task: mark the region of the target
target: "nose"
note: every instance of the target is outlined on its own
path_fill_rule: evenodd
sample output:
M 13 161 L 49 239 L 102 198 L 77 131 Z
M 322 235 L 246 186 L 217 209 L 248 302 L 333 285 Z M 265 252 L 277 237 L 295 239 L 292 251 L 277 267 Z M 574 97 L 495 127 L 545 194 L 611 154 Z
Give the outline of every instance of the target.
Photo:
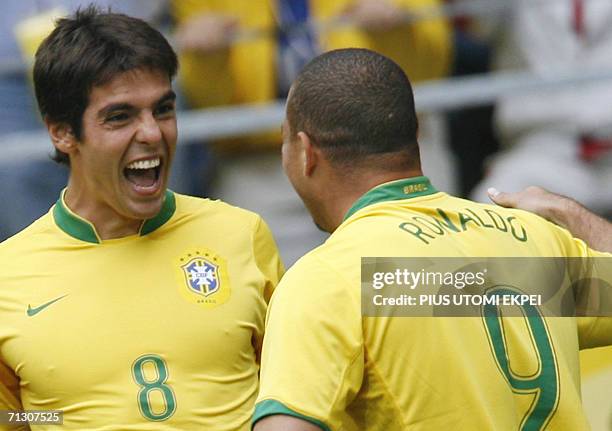
M 147 143 L 159 143 L 162 139 L 162 133 L 159 125 L 156 119 L 152 113 L 143 113 L 141 116 L 140 123 L 135 137 L 138 142 Z

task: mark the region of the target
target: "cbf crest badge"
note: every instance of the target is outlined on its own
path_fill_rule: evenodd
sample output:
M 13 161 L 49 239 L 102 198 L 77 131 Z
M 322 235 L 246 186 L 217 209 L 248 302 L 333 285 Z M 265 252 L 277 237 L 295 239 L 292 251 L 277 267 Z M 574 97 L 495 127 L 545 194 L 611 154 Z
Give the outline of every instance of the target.
M 227 267 L 225 259 L 210 250 L 202 247 L 198 248 L 197 247 L 183 253 L 176 261 L 177 276 L 179 280 L 179 289 L 183 297 L 190 302 L 209 308 L 222 304 L 229 298 L 231 290 L 227 273 Z
M 182 266 L 184 272 L 191 290 L 199 294 L 206 296 L 213 294 L 219 290 L 219 279 L 218 270 L 219 266 L 201 257 L 197 257 L 192 259 L 186 264 Z

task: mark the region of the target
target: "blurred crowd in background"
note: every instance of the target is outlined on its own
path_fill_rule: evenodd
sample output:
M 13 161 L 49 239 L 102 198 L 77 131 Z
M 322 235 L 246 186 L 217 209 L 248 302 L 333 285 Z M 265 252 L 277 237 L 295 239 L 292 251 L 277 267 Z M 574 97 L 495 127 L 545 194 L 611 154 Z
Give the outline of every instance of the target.
M 179 95 L 179 108 L 185 110 L 268 102 L 285 98 L 293 78 L 310 58 L 326 50 L 350 46 L 370 48 L 387 55 L 402 66 L 414 84 L 469 75 L 494 74 L 506 69 L 527 70 L 549 77 L 573 68 L 612 70 L 612 1 L 600 0 L 328 0 L 99 0 L 92 3 L 150 21 L 167 35 L 180 56 L 181 67 L 175 87 Z M 534 89 L 484 104 L 422 115 L 420 134 L 425 170 L 440 190 L 486 202 L 486 186 L 512 191 L 534 184 L 571 196 L 606 217 L 612 214 L 612 80 L 578 84 Z M 326 237 L 315 228 L 282 174 L 280 163 L 280 131 L 276 128 L 266 133 L 179 145 L 171 187 L 174 191 L 220 199 L 261 213 L 272 228 L 287 266 Z M 9 133 L 42 129 L 27 70 L 37 45 L 52 27 L 53 18 L 92 2 L 75 0 L 4 0 L 0 5 L 0 139 Z M 0 151 L 0 240 L 14 234 L 48 210 L 66 184 L 67 170 L 44 157 L 51 153 L 42 157 L 3 161 Z M 451 13 L 463 3 L 465 13 Z

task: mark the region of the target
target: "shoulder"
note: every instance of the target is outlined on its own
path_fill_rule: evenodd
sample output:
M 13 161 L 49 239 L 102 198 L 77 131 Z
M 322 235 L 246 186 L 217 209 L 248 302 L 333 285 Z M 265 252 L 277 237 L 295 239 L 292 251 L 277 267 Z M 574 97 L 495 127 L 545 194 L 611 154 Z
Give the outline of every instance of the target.
M 257 213 L 235 206 L 231 205 L 221 200 L 215 199 L 204 198 L 174 193 L 176 204 L 177 212 L 204 212 L 212 214 L 216 214 L 217 213 L 237 217 L 249 218 L 258 217 Z
M 196 197 L 175 193 L 176 205 L 176 217 L 179 219 L 189 218 L 202 221 L 215 222 L 217 228 L 242 228 L 247 227 L 253 230 L 263 221 L 259 215 L 251 211 L 231 205 L 222 201 Z
M 351 281 L 338 269 L 334 267 L 333 263 L 324 261 L 325 255 L 319 247 L 299 260 L 285 273 L 272 296 L 266 324 L 266 338 L 275 339 L 284 337 L 283 333 L 295 331 L 295 339 L 318 339 L 330 333 L 345 339 L 347 332 L 349 340 L 359 340 L 361 332 L 361 291 L 359 282 Z M 290 346 L 294 341 L 286 339 L 281 343 Z M 358 341 L 354 343 L 349 343 L 359 349 L 360 345 Z M 286 327 L 293 327 L 289 331 Z
M 52 216 L 48 213 L 43 216 L 21 231 L 13 236 L 0 243 L 0 291 L 7 292 L 3 289 L 8 285 L 4 283 L 8 280 L 18 278 L 22 275 L 30 273 L 42 260 L 46 260 L 45 254 L 45 250 L 53 249 L 57 249 L 57 245 L 62 242 L 62 234 L 58 228 L 54 224 Z
M 0 243 L 0 254 L 3 260 L 7 257 L 29 249 L 35 248 L 42 243 L 46 243 L 51 235 L 57 232 L 52 217 L 51 212 L 48 212 L 21 231 Z
M 181 226 L 191 232 L 195 236 L 208 235 L 213 236 L 223 243 L 232 243 L 235 247 L 253 251 L 258 258 L 266 259 L 271 255 L 278 254 L 276 245 L 270 230 L 261 216 L 251 211 L 228 204 L 222 201 L 175 194 L 176 204 L 176 212 L 171 223 L 175 226 Z
M 320 297 L 336 297 L 350 295 L 350 290 L 352 274 L 345 271 L 348 267 L 338 260 L 338 255 L 333 254 L 333 248 L 326 243 L 311 251 L 298 260 L 284 275 L 277 289 L 283 295 L 290 296 L 294 298 L 306 296 L 310 299 Z

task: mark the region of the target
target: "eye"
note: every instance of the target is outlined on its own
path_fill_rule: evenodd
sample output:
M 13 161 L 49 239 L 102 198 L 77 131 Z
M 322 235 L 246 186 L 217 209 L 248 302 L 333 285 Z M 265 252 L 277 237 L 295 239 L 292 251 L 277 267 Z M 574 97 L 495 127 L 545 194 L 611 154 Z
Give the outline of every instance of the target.
M 157 107 L 155 111 L 155 115 L 160 116 L 168 115 L 173 113 L 175 109 L 175 107 L 174 103 L 170 102 L 164 104 Z
M 129 115 L 127 113 L 123 112 L 120 112 L 116 113 L 112 113 L 107 116 L 105 120 L 106 122 L 113 123 L 118 123 L 126 121 L 129 119 Z

